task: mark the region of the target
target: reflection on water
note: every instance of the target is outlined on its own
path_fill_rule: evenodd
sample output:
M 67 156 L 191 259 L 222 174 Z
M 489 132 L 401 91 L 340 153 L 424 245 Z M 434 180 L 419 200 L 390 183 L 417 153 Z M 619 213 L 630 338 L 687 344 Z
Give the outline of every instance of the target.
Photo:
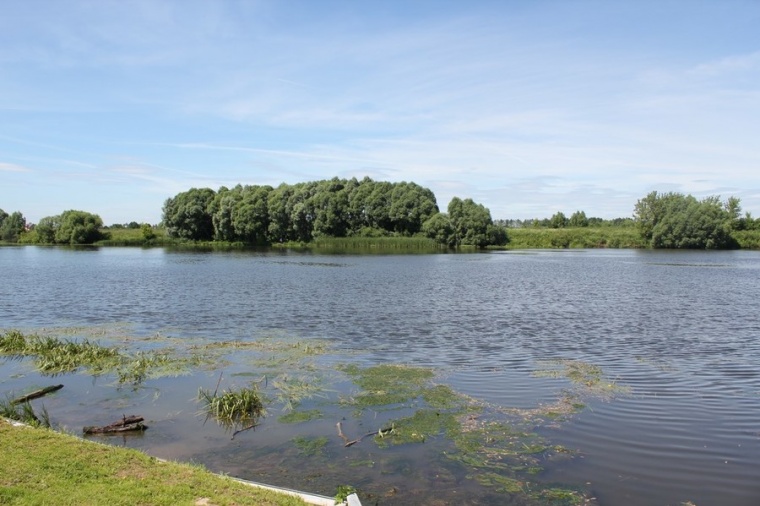
M 576 361 L 598 365 L 612 382 L 629 388 L 631 393 L 608 400 L 588 400 L 586 408 L 562 423 L 536 425 L 538 435 L 577 452 L 574 457 L 545 465 L 535 481 L 580 487 L 603 504 L 657 505 L 682 503 L 740 505 L 760 502 L 756 472 L 760 467 L 760 348 L 756 298 L 760 284 L 760 255 L 754 252 L 551 251 L 466 255 L 358 256 L 305 255 L 285 252 L 195 252 L 114 248 L 82 251 L 29 247 L 0 249 L 0 270 L 5 274 L 0 289 L 0 323 L 4 328 L 83 327 L 124 325 L 119 337 L 129 347 L 129 337 L 161 336 L 161 345 L 196 345 L 274 335 L 329 339 L 341 358 L 359 364 L 401 363 L 436 368 L 442 382 L 491 406 L 525 409 L 552 404 L 571 384 L 565 379 L 534 375 L 545 361 Z M 272 413 L 256 431 L 231 441 L 225 432 L 197 417 L 197 388 L 213 389 L 222 368 L 227 378 L 250 371 L 252 366 L 232 361 L 182 377 L 149 380 L 141 390 L 117 389 L 110 379 L 66 375 L 64 390 L 44 402 L 53 419 L 71 429 L 112 422 L 113 414 L 143 414 L 151 427 L 142 438 L 118 440 L 162 456 L 200 461 L 215 469 L 247 478 L 331 493 L 326 484 L 351 484 L 373 490 L 381 504 L 425 502 L 435 495 L 451 501 L 469 493 L 476 503 L 500 504 L 505 496 L 465 478 L 455 465 L 432 466 L 445 442 L 439 439 L 410 448 L 403 446 L 381 450 L 367 442 L 345 449 L 340 446 L 333 418 L 308 421 L 308 435 L 332 437 L 316 460 L 305 459 L 293 442 L 298 426 L 275 423 L 280 413 Z M 0 365 L 0 389 L 9 392 L 44 383 L 25 362 L 6 361 Z M 343 423 L 354 433 L 367 432 L 366 419 L 349 418 Z M 326 410 L 319 396 L 303 402 L 303 409 Z M 135 338 L 132 344 L 151 347 L 150 341 Z M 333 365 L 327 357 L 319 367 L 327 372 Z

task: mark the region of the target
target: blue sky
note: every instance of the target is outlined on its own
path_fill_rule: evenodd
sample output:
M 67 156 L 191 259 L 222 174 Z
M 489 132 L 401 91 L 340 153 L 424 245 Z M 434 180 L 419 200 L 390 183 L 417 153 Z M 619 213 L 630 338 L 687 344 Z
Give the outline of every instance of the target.
M 106 223 L 159 222 L 164 200 L 192 187 L 293 183 L 337 177 L 416 182 L 433 190 L 443 211 L 452 197 L 471 198 L 489 208 L 494 218 L 542 218 L 578 210 L 604 218 L 631 216 L 635 202 L 652 190 L 741 197 L 743 210 L 760 215 L 760 1 L 701 1 L 359 1 L 8 0 L 0 17 L 0 209 L 22 212 L 29 222 L 75 208 L 99 214 Z

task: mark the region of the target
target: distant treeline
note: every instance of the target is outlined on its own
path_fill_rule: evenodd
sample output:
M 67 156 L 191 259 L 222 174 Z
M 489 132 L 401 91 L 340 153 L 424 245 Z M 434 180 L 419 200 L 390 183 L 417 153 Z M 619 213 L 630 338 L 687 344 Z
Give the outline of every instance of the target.
M 699 200 L 689 194 L 652 192 L 635 204 L 633 217 L 608 220 L 586 216 L 584 211 L 576 211 L 568 217 L 560 211 L 548 218 L 521 220 L 492 220 L 490 210 L 470 199 L 452 198 L 446 212 L 440 212 L 433 192 L 414 183 L 332 178 L 334 179 L 278 186 L 244 186 L 191 189 L 166 200 L 163 209 L 163 222 L 158 227 L 132 222 L 104 227 L 100 216 L 85 211 L 71 210 L 41 219 L 36 225 L 27 223 L 21 212 L 6 213 L 0 208 L 0 243 L 48 244 L 165 245 L 188 242 L 207 242 L 244 245 L 301 244 L 341 246 L 379 244 L 434 244 L 454 248 L 465 245 L 480 247 L 541 248 L 590 247 L 724 249 L 737 248 L 760 249 L 760 219 L 753 218 L 748 211 L 742 216 L 739 198 L 731 197 L 724 201 L 715 196 Z
M 489 209 L 468 199 L 453 198 L 446 213 L 440 213 L 433 191 L 413 183 L 396 183 L 375 181 L 367 177 L 360 181 L 356 179 L 334 179 L 293 184 L 282 184 L 276 188 L 269 186 L 248 186 L 222 187 L 217 191 L 207 188 L 191 189 L 166 200 L 163 209 L 163 222 L 170 237 L 198 241 L 242 242 L 246 244 L 307 243 L 322 237 L 428 237 L 443 245 L 454 247 L 465 245 L 480 247 L 507 244 L 505 228 L 494 224 Z

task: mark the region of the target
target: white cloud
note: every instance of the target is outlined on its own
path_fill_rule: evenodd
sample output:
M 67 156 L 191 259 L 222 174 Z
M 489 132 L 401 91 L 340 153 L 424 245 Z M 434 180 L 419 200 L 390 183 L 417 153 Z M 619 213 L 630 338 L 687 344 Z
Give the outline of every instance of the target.
M 15 172 L 19 173 L 26 172 L 32 172 L 32 170 L 24 166 L 18 165 L 17 164 L 0 162 L 0 172 Z

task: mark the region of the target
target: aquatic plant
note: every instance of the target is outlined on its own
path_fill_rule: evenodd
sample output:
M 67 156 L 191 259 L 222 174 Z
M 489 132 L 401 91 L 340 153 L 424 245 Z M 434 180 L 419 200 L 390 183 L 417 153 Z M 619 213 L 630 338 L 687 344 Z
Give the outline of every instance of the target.
M 336 488 L 336 492 L 334 497 L 336 503 L 343 503 L 347 501 L 348 496 L 357 492 L 356 488 L 352 486 L 348 485 L 341 485 Z
M 280 423 L 293 424 L 302 423 L 316 419 L 322 418 L 324 416 L 322 412 L 318 410 L 311 410 L 303 411 L 293 410 L 286 414 L 279 417 L 278 420 Z
M 361 368 L 353 364 L 338 367 L 351 378 L 354 383 L 362 389 L 351 399 L 344 400 L 344 403 L 353 405 L 361 408 L 375 406 L 382 406 L 398 404 L 410 401 L 420 396 L 423 385 L 425 385 L 435 376 L 431 369 L 413 367 L 401 365 L 387 364 Z
M 39 417 L 35 412 L 30 402 L 14 402 L 10 399 L 0 400 L 0 416 L 12 420 L 39 427 L 51 427 L 49 414 L 43 404 Z
M 135 386 L 141 384 L 146 378 L 162 375 L 177 375 L 184 371 L 189 364 L 198 363 L 199 358 L 194 356 L 184 357 L 174 357 L 167 351 L 138 351 L 132 354 L 121 352 L 117 347 L 107 347 L 86 338 L 81 340 L 63 339 L 50 335 L 24 334 L 16 330 L 12 330 L 0 335 L 0 354 L 21 358 L 32 358 L 36 368 L 43 374 L 54 375 L 74 372 L 83 368 L 92 375 L 115 374 L 119 384 L 130 383 Z M 69 333 L 79 332 L 79 329 L 63 329 Z
M 264 399 L 254 383 L 250 387 L 237 390 L 228 390 L 219 395 L 216 391 L 212 392 L 203 388 L 199 389 L 198 400 L 203 403 L 203 410 L 207 417 L 212 417 L 221 425 L 228 429 L 234 427 L 245 425 L 254 426 L 265 413 Z
M 286 374 L 282 374 L 271 381 L 272 387 L 277 391 L 275 401 L 283 404 L 285 410 L 293 410 L 304 400 L 312 398 L 316 396 L 322 395 L 324 390 L 319 377 L 296 377 Z
M 629 392 L 630 388 L 617 384 L 617 382 L 606 377 L 601 367 L 587 362 L 567 359 L 559 359 L 539 363 L 544 367 L 532 373 L 538 377 L 567 378 L 575 387 L 573 394 L 577 396 L 591 396 L 608 400 L 617 395 Z
M 329 442 L 328 438 L 323 436 L 315 438 L 309 438 L 301 436 L 297 436 L 292 440 L 295 445 L 303 455 L 312 456 L 318 455 L 322 453 L 325 447 Z

